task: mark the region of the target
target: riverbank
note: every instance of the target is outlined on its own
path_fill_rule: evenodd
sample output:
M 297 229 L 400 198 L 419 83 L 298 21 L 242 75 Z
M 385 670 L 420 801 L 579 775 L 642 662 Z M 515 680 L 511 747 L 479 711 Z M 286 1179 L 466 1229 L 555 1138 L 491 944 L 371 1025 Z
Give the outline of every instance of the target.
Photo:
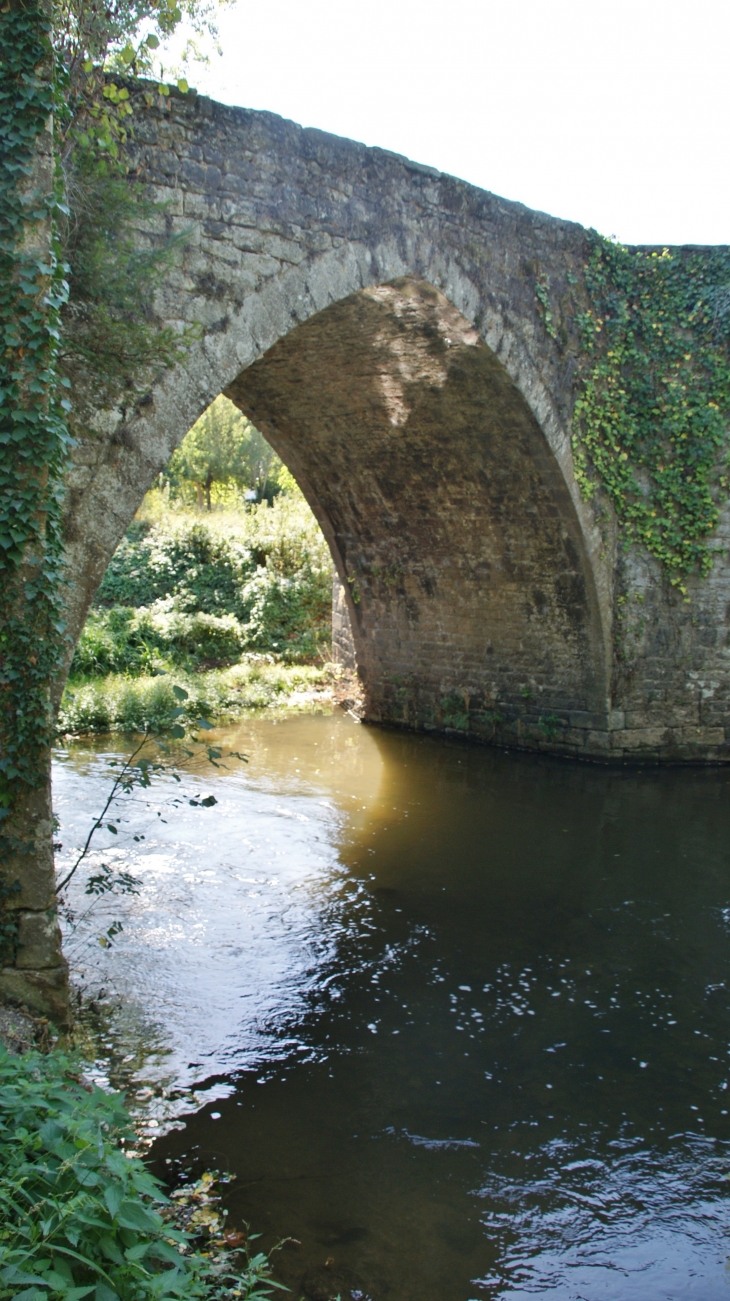
M 58 723 L 59 733 L 65 737 L 112 732 L 167 731 L 176 724 L 189 725 L 202 716 L 209 722 L 222 724 L 236 721 L 248 713 L 267 709 L 294 710 L 319 706 L 330 707 L 334 704 L 337 676 L 335 666 L 285 665 L 253 657 L 226 668 L 195 674 L 178 669 L 162 676 L 111 674 L 103 678 L 75 679 L 64 692 Z

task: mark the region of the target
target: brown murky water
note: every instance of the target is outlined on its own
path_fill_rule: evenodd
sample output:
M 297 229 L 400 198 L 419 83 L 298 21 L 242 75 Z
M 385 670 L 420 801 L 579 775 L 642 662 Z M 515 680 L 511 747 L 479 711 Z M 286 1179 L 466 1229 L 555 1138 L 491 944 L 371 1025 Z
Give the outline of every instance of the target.
M 362 727 L 345 716 L 252 721 L 222 734 L 226 746 L 248 752 L 250 762 L 217 774 L 206 767 L 120 801 L 117 836 L 101 832 L 96 860 L 123 864 L 143 879 L 139 896 L 101 900 L 68 940 L 78 977 L 100 999 L 99 1075 L 122 1081 L 148 1110 L 150 1134 L 166 1130 L 151 1152 L 161 1172 L 217 1167 L 237 1174 L 228 1197 L 231 1224 L 249 1220 L 268 1245 L 287 1234 L 301 1241 L 279 1255 L 280 1278 L 299 1296 L 438 1301 L 541 1297 L 564 1301 L 709 1301 L 728 1297 L 730 1111 L 730 773 L 714 770 L 617 771 L 497 752 Z M 107 781 L 104 752 L 79 743 L 57 757 L 55 793 L 66 859 L 99 808 Z M 126 928 L 105 952 L 97 938 L 117 918 Z M 219 802 L 210 810 L 188 802 L 210 792 Z M 73 904 L 85 908 L 82 879 Z

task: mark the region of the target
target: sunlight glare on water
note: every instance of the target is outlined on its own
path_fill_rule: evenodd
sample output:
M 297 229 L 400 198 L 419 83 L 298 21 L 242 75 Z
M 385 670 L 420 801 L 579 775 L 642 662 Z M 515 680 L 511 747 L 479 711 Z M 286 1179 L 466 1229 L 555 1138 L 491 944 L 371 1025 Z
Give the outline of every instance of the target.
M 102 831 L 95 861 L 116 861 L 143 879 L 139 896 L 103 900 L 67 940 L 79 982 L 101 996 L 99 1070 L 149 1101 L 150 1126 L 174 1114 L 179 1122 L 152 1149 L 158 1172 L 227 1169 L 238 1176 L 226 1195 L 231 1226 L 250 1221 L 268 1245 L 287 1235 L 297 1240 L 278 1255 L 277 1273 L 297 1298 L 432 1301 L 549 1297 L 561 1301 L 711 1301 L 728 1295 L 729 1054 L 730 856 L 729 772 L 708 769 L 616 770 L 503 753 L 359 726 L 346 716 L 252 720 L 220 734 L 224 747 L 247 752 L 250 762 L 217 774 L 207 766 L 120 801 L 117 836 Z M 79 743 L 57 756 L 54 787 L 66 863 L 104 801 L 106 750 Z M 116 917 L 125 928 L 111 949 L 101 950 L 98 935 Z M 78 914 L 86 905 L 81 877 L 71 901 Z M 209 792 L 219 801 L 212 810 L 188 802 Z

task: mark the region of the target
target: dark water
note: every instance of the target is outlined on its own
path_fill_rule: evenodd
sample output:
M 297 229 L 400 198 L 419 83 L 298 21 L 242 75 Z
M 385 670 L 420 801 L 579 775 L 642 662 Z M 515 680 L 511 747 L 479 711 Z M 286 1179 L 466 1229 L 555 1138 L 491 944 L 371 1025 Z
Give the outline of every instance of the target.
M 75 934 L 77 966 L 87 985 L 105 984 L 110 1052 L 156 1094 L 159 1119 L 177 1110 L 185 1125 L 157 1140 L 152 1153 L 160 1171 L 214 1167 L 236 1173 L 227 1201 L 231 1225 L 249 1220 L 268 1244 L 288 1234 L 301 1242 L 280 1252 L 279 1275 L 300 1297 L 305 1276 L 311 1296 L 429 1301 L 535 1297 L 616 1301 L 729 1298 L 730 1061 L 730 773 L 714 770 L 616 771 L 496 752 L 359 727 L 346 718 L 311 717 L 249 725 L 225 735 L 251 762 L 224 775 L 190 774 L 175 793 L 165 785 L 149 805 L 127 806 L 109 854 L 134 858 L 145 883 L 141 897 L 103 907 L 125 909 L 125 931 L 109 954 L 93 943 L 104 914 Z M 57 802 L 71 845 L 102 786 L 101 758 L 78 747 L 58 763 Z M 205 789 L 220 799 L 209 820 L 185 801 Z

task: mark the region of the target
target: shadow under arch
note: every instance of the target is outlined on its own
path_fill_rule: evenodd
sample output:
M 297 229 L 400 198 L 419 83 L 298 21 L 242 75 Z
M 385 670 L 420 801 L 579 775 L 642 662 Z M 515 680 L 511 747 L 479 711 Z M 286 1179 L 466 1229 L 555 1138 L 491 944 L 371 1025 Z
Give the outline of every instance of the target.
M 551 730 L 605 715 L 607 689 L 604 638 L 594 576 L 580 522 L 560 465 L 530 407 L 498 357 L 442 293 L 426 281 L 404 278 L 351 293 L 294 327 L 223 390 L 261 430 L 296 477 L 320 523 L 346 590 L 369 720 L 472 732 L 483 738 L 551 743 Z

